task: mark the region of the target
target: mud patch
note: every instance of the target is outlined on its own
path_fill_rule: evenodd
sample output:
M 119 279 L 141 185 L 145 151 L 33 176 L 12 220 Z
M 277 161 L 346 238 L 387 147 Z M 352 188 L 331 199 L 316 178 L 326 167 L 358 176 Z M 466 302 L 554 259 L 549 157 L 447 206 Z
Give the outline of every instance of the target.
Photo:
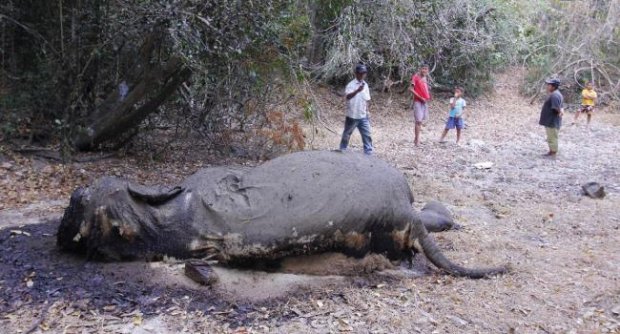
M 215 265 L 213 270 L 218 277 L 218 282 L 212 286 L 201 286 L 184 275 L 184 262 L 170 259 L 158 262 L 137 261 L 113 263 L 91 262 L 81 257 L 71 256 L 58 251 L 55 245 L 55 232 L 58 224 L 61 202 L 40 202 L 24 208 L 0 211 L 0 245 L 4 255 L 0 259 L 0 268 L 4 268 L 0 277 L 0 288 L 16 285 L 12 292 L 21 291 L 31 300 L 45 301 L 52 297 L 75 299 L 82 302 L 87 301 L 88 308 L 97 307 L 94 302 L 109 300 L 117 292 L 133 299 L 126 306 L 139 306 L 146 311 L 165 304 L 161 294 L 177 296 L 191 295 L 205 305 L 212 303 L 218 307 L 230 303 L 261 303 L 323 289 L 349 286 L 354 281 L 348 276 L 359 275 L 393 267 L 388 260 L 378 255 L 371 255 L 361 259 L 350 258 L 338 253 L 332 253 L 315 256 L 291 258 L 284 261 L 279 272 L 269 272 L 257 270 L 241 270 Z M 23 304 L 21 296 L 4 289 L 6 300 L 0 309 L 11 310 Z M 25 233 L 20 235 L 9 232 L 17 228 Z M 25 286 L 28 280 L 33 281 L 33 287 Z M 77 285 L 81 288 L 71 289 Z
M 184 262 L 128 262 L 126 263 L 114 263 L 102 264 L 102 271 L 108 274 L 113 274 L 120 279 L 125 277 L 142 282 L 146 282 L 168 289 L 190 289 L 196 293 L 215 294 L 220 298 L 229 302 L 263 302 L 288 296 L 310 289 L 330 287 L 347 284 L 349 280 L 345 277 L 333 275 L 327 276 L 316 276 L 301 274 L 258 271 L 259 270 L 236 269 L 215 265 L 212 268 L 218 279 L 212 286 L 204 286 L 196 283 L 184 274 Z
M 352 276 L 370 273 L 387 269 L 393 269 L 394 265 L 384 256 L 376 254 L 370 254 L 360 259 L 348 257 L 341 253 L 326 253 L 309 256 L 293 257 L 282 260 L 280 272 L 313 275 L 329 275 Z
M 300 292 L 317 289 L 333 288 L 347 284 L 348 279 L 341 276 L 316 276 L 300 274 L 278 273 L 271 273 L 247 270 L 239 270 L 216 266 L 214 269 L 219 278 L 218 283 L 214 285 L 214 288 L 221 297 L 229 301 L 240 301 L 257 302 L 281 298 L 296 294 Z
M 117 277 L 130 277 L 134 280 L 145 282 L 169 289 L 190 289 L 197 292 L 214 293 L 219 297 L 229 302 L 266 302 L 319 289 L 324 290 L 358 284 L 366 278 L 370 281 L 386 279 L 398 279 L 420 275 L 427 270 L 419 266 L 412 268 L 394 265 L 382 255 L 371 254 L 359 259 L 350 257 L 340 253 L 326 253 L 317 255 L 285 258 L 276 272 L 245 269 L 236 269 L 214 264 L 212 268 L 218 281 L 210 286 L 203 286 L 193 281 L 184 274 L 184 261 L 108 263 L 102 265 L 102 270 Z M 374 273 L 374 277 L 367 276 Z
M 15 208 L 0 210 L 0 228 L 9 227 L 15 227 L 41 223 L 41 219 L 49 219 L 50 214 L 56 214 L 66 206 L 67 202 L 64 200 L 56 200 L 54 201 L 43 201 L 29 204 L 19 209 Z M 61 216 L 57 216 L 53 218 L 59 220 Z

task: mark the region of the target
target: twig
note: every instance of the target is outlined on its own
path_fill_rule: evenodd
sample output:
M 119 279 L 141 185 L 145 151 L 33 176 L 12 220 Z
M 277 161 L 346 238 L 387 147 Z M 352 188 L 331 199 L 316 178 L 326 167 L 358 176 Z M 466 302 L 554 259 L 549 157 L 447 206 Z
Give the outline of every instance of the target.
M 28 33 L 43 41 L 44 45 L 45 43 L 55 55 L 59 55 L 59 52 L 54 48 L 52 44 L 39 33 L 35 30 L 25 25 L 10 17 L 3 14 L 0 14 L 0 21 L 3 19 L 9 21 L 25 30 Z
M 92 162 L 103 160 L 115 157 L 117 156 L 117 152 L 114 152 L 110 153 L 94 157 L 77 158 L 73 158 L 72 161 L 81 163 Z
M 338 133 L 333 130 L 324 122 L 320 116 L 322 112 L 322 108 L 312 89 L 309 89 L 311 95 L 317 107 L 318 112 L 315 113 L 316 116 L 319 123 L 326 129 L 330 132 L 336 135 L 338 135 Z
M 323 121 L 321 117 L 321 112 L 322 114 L 323 110 L 320 103 L 313 90 L 310 86 L 310 84 L 306 78 L 303 78 L 303 85 L 305 89 L 305 90 L 309 92 L 315 105 L 316 105 L 317 109 L 314 113 L 315 116 L 318 122 L 327 130 L 332 133 L 336 135 L 338 135 L 338 133 L 333 130 Z
M 42 324 L 46 317 L 51 306 L 51 304 L 48 304 L 48 305 L 42 312 L 38 320 L 33 323 L 30 328 L 23 332 L 25 334 L 29 334 L 33 332 Z
M 42 158 L 62 162 L 63 160 L 59 151 L 52 149 L 32 147 L 27 147 L 21 148 L 12 149 L 13 152 L 24 154 L 30 154 Z M 111 153 L 96 156 L 86 157 L 72 157 L 71 162 L 83 163 L 92 162 L 108 159 L 116 156 L 117 155 L 116 151 Z
M 578 73 L 582 71 L 592 69 L 589 67 L 579 67 L 581 68 L 576 68 L 574 71 L 573 78 L 575 82 L 576 82 L 578 86 L 583 87 L 581 83 L 579 82 L 578 77 Z M 594 78 L 592 74 L 592 79 L 594 82 Z
M 609 84 L 612 88 L 608 93 L 612 95 L 615 98 L 613 99 L 617 99 L 619 98 L 617 94 L 613 91 L 618 87 L 613 83 L 613 81 L 605 70 L 604 68 L 595 67 L 595 70 L 599 72 L 608 82 Z
M 588 62 L 588 60 L 584 59 L 580 59 L 575 61 L 571 62 L 555 73 L 559 74 L 562 73 L 574 65 L 577 65 L 582 62 Z M 541 83 L 541 88 L 537 90 L 537 92 L 532 96 L 530 100 L 530 104 L 533 104 L 535 100 L 539 95 L 541 91 L 544 84 L 544 82 L 545 78 L 541 78 L 539 81 L 540 85 Z M 555 68 L 557 66 L 557 62 L 556 64 L 551 68 Z
M 596 81 L 594 75 L 595 74 L 594 71 L 594 66 L 592 58 L 590 61 L 590 65 L 591 79 L 591 80 L 594 85 Z

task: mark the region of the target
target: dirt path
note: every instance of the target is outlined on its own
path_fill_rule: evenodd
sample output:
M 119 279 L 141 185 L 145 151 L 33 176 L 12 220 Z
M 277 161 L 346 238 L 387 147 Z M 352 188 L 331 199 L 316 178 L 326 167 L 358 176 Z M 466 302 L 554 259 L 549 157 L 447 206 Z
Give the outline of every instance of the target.
M 380 273 L 352 279 L 340 284 L 307 284 L 305 289 L 279 298 L 251 302 L 233 301 L 210 289 L 199 289 L 178 278 L 179 265 L 173 262 L 132 265 L 90 263 L 55 253 L 53 236 L 64 198 L 0 211 L 0 323 L 11 332 L 21 331 L 138 333 L 217 332 L 250 332 L 459 333 L 620 333 L 620 210 L 620 170 L 616 153 L 620 148 L 620 114 L 596 115 L 591 133 L 582 126 L 564 126 L 560 135 L 560 156 L 554 161 L 539 156 L 546 151 L 543 129 L 537 125 L 539 105 L 531 106 L 515 93 L 518 78 L 502 75 L 493 96 L 469 102 L 462 146 L 436 143 L 443 127 L 446 106 L 432 105 L 430 121 L 424 129 L 422 146 L 414 149 L 406 96 L 378 96 L 373 107 L 373 137 L 377 155 L 400 168 L 408 177 L 415 192 L 417 208 L 433 198 L 445 202 L 465 229 L 436 235 L 441 246 L 455 262 L 471 265 L 511 263 L 515 270 L 509 275 L 486 280 L 471 280 L 401 269 L 394 273 Z M 340 102 L 326 92 L 321 103 L 325 118 L 334 130 L 341 131 Z M 593 180 L 606 186 L 607 196 L 600 201 L 581 196 L 580 185 Z M 311 142 L 315 149 L 332 149 L 338 146 L 339 138 L 321 129 Z M 352 141 L 354 151 L 362 148 L 357 132 Z M 491 169 L 476 169 L 475 163 L 492 162 Z M 164 168 L 154 166 L 150 175 L 163 175 Z M 272 286 L 279 287 L 283 281 L 274 278 Z M 135 177 L 133 166 L 126 174 Z

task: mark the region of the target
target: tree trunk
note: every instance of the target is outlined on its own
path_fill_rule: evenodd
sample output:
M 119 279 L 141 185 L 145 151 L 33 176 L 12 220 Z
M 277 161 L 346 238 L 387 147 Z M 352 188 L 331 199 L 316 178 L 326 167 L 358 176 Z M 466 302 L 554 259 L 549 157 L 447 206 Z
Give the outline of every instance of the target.
M 79 150 L 93 150 L 100 144 L 117 139 L 140 124 L 148 115 L 158 110 L 159 106 L 165 102 L 183 82 L 189 79 L 191 72 L 178 57 L 172 57 L 165 63 L 159 62 L 157 53 L 162 41 L 162 30 L 156 30 L 146 37 L 137 57 L 130 71 L 124 75 L 124 79 L 119 85 L 88 117 L 83 126 L 78 128 L 72 138 L 72 145 Z
M 94 112 L 85 128 L 79 130 L 73 140 L 74 147 L 80 150 L 89 150 L 94 148 L 99 144 L 118 137 L 139 124 L 151 113 L 156 111 L 158 107 L 168 99 L 180 85 L 190 77 L 191 71 L 183 66 L 179 58 L 172 58 L 165 65 L 152 68 L 144 72 L 142 76 L 129 90 L 126 97 L 119 88 L 106 99 L 98 109 Z M 145 101 L 140 107 L 135 108 L 135 104 Z M 152 91 L 156 93 L 151 95 Z

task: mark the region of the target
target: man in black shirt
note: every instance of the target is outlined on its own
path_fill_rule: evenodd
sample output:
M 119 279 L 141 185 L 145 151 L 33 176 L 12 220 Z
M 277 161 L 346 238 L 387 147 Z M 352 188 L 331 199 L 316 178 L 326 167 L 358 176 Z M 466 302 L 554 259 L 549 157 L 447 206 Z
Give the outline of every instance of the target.
M 546 130 L 547 140 L 549 147 L 549 152 L 544 156 L 555 157 L 558 151 L 558 142 L 559 132 L 561 125 L 563 113 L 563 97 L 559 90 L 560 81 L 556 79 L 545 80 L 547 86 L 547 90 L 550 94 L 543 105 L 540 117 L 539 124 L 545 127 Z

